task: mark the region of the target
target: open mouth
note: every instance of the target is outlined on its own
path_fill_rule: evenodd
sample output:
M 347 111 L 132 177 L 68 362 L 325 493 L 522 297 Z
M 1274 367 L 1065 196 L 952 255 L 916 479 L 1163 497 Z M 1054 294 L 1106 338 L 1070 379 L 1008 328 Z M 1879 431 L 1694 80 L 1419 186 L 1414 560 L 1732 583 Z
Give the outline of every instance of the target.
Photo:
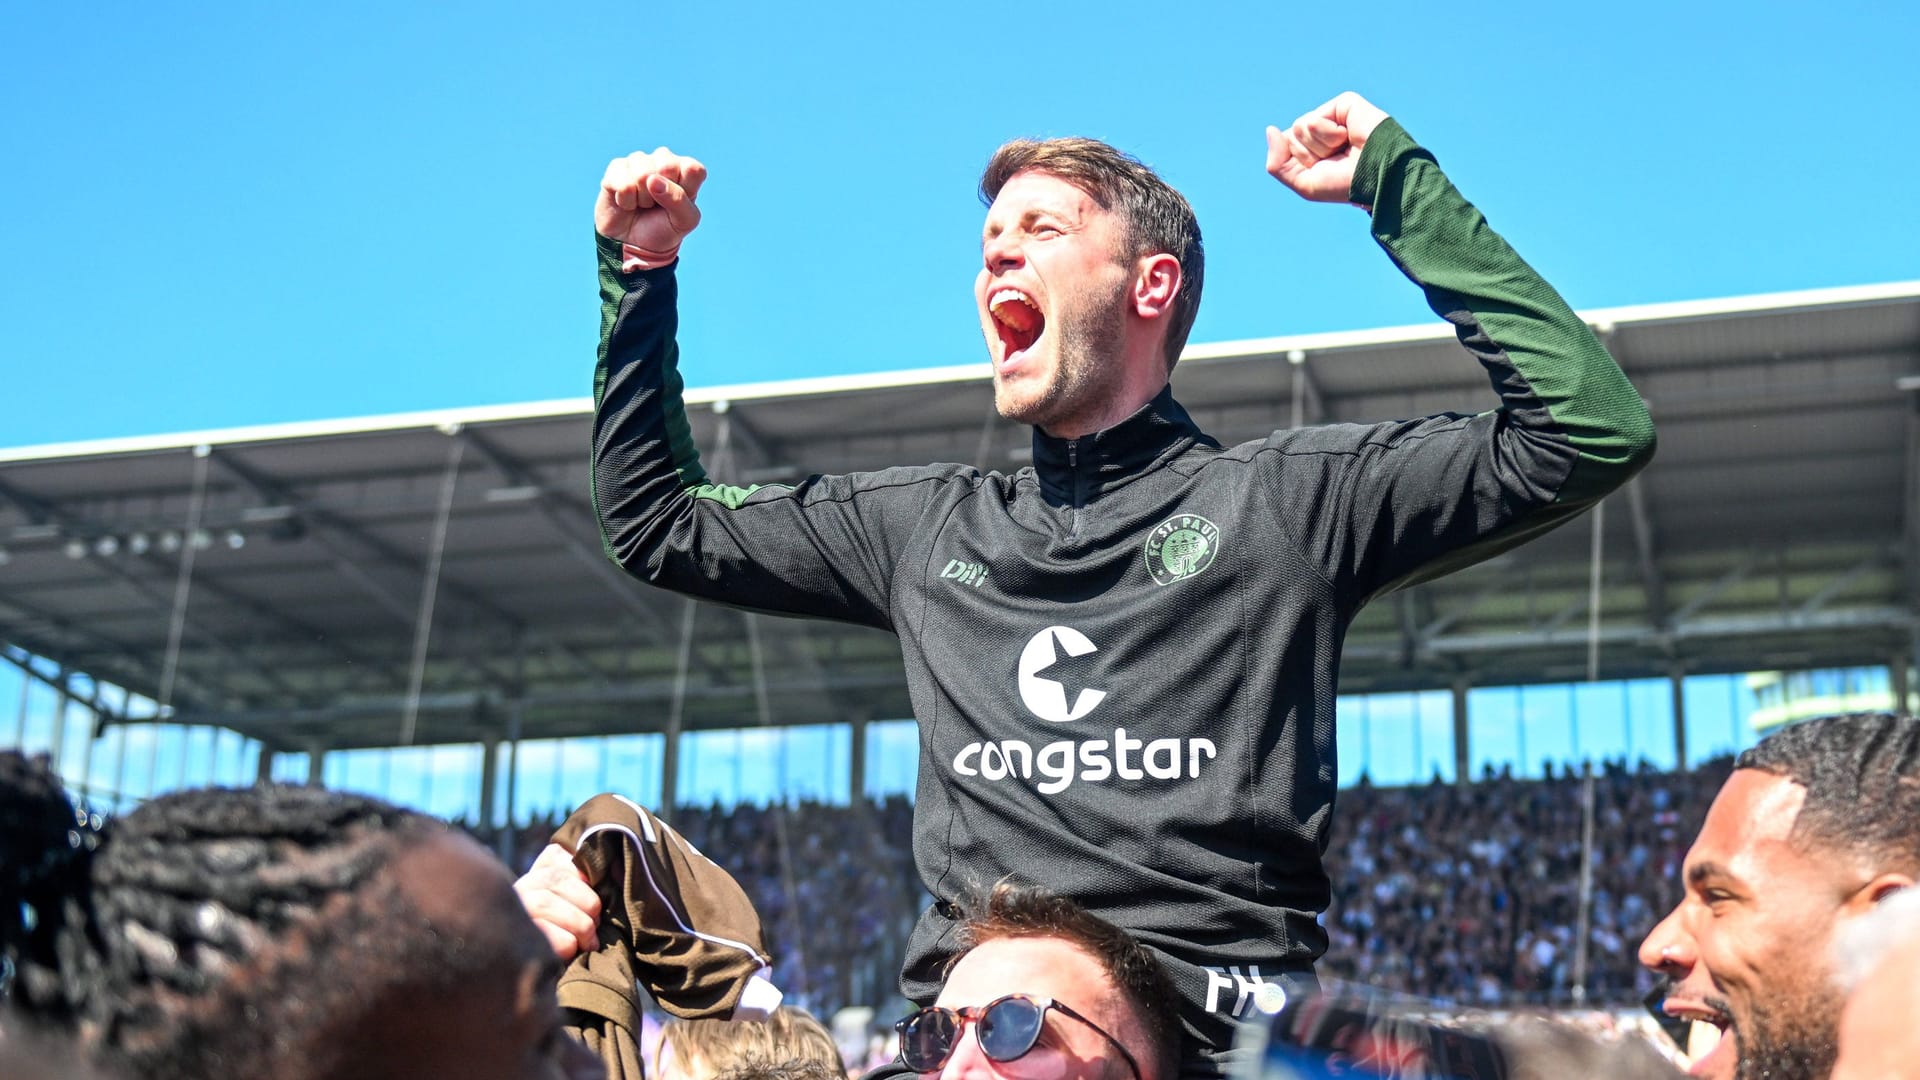
M 1045 318 L 1035 302 L 1025 294 L 1014 288 L 999 288 L 989 296 L 988 307 L 1001 342 L 1003 360 L 1010 360 L 1031 347 L 1039 339 L 1045 328 Z
M 1695 1045 L 1707 1043 L 1706 1049 L 1692 1060 L 1688 1075 L 1704 1077 L 1733 1076 L 1737 1062 L 1735 1044 L 1729 1036 L 1728 1020 L 1723 1016 L 1716 1019 L 1704 1020 L 1700 1023 L 1710 1024 L 1715 1030 L 1713 1034 L 1698 1036 L 1693 1041 Z
M 1690 1037 L 1681 1046 L 1682 1051 L 1697 1051 L 1697 1056 L 1692 1057 L 1689 1075 L 1701 1077 L 1730 1077 L 1734 1071 L 1736 1051 L 1735 1044 L 1730 1038 L 1732 1023 L 1729 1013 L 1712 1005 L 1690 1004 L 1670 1009 L 1671 1014 L 1690 1022 Z M 1714 1029 L 1710 1035 L 1703 1030 L 1703 1025 Z

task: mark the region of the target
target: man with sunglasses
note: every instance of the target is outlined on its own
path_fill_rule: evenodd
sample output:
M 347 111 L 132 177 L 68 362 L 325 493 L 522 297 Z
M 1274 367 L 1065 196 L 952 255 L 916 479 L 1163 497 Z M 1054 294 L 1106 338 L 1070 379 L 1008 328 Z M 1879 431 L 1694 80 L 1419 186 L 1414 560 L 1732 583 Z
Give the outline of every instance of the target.
M 1180 1025 L 1174 989 L 1158 959 L 1129 935 L 1065 898 L 1032 887 L 1002 883 L 974 902 L 959 924 L 963 949 L 952 964 L 934 1006 L 917 1011 L 896 1024 L 901 1048 L 898 1068 L 945 1077 L 1010 1077 L 1055 1080 L 1170 1080 L 1178 1074 Z
M 1845 998 L 1834 953 L 1842 932 L 1920 878 L 1920 720 L 1907 716 L 1876 714 L 1818 718 L 1778 731 L 1738 757 L 1684 862 L 1685 892 L 1677 907 L 1651 931 L 1638 951 L 1641 963 L 1671 980 L 1659 1007 L 1669 1016 L 1712 1025 L 1722 1032 L 1717 1044 L 1691 1066 L 1691 1075 L 1721 1080 L 1767 1077 L 1826 1080 L 1834 1069 L 1840 1016 Z

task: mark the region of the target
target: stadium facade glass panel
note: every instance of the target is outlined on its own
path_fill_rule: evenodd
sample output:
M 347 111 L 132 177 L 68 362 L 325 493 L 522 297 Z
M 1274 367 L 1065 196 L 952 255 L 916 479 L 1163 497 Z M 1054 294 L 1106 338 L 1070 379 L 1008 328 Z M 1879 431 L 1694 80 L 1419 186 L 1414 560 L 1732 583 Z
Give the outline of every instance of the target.
M 1428 781 L 1437 776 L 1450 783 L 1455 777 L 1452 743 L 1452 701 L 1448 690 L 1338 697 L 1336 704 L 1337 783 L 1343 788 L 1358 783 L 1363 774 L 1375 786 L 1395 786 Z
M 877 801 L 893 795 L 913 796 L 916 790 L 919 750 L 917 723 L 910 719 L 869 723 L 866 732 L 867 745 L 865 791 L 868 798 Z
M 479 779 L 483 749 L 478 743 L 423 747 L 337 751 L 327 753 L 322 765 L 323 783 L 330 788 L 381 796 L 450 820 L 477 822 L 479 813 Z
M 850 794 L 850 725 L 826 724 L 781 728 L 761 727 L 695 732 L 683 736 L 678 783 L 679 801 L 685 805 L 763 805 L 782 799 L 846 804 Z
M 73 789 L 99 809 L 118 810 L 181 786 L 251 784 L 259 774 L 259 744 L 227 729 L 144 723 L 111 726 L 95 740 L 93 711 L 86 699 L 97 693 L 102 708 L 120 715 L 153 715 L 154 703 L 110 684 L 95 688 L 81 675 L 70 681 L 75 697 L 64 708 L 52 688 L 9 665 L 0 675 L 0 746 L 57 755 L 56 768 Z M 1508 769 L 1522 778 L 1612 759 L 1675 768 L 1672 681 L 1657 678 L 1469 689 L 1468 766 L 1473 777 Z M 918 768 L 918 733 L 913 720 L 688 732 L 680 747 L 677 793 L 682 806 L 807 801 L 844 805 L 852 793 L 852 739 L 858 729 L 865 738 L 863 793 L 873 799 L 913 794 Z M 1893 708 L 1891 673 L 1884 665 L 1799 671 L 1685 676 L 1682 682 L 1688 765 L 1735 753 L 1758 741 L 1757 724 L 1778 724 L 1828 712 Z M 501 743 L 497 751 L 492 825 L 553 821 L 597 791 L 618 791 L 650 807 L 662 797 L 665 736 L 651 733 Z M 1452 693 L 1437 691 L 1345 696 L 1338 699 L 1338 784 L 1350 787 L 1364 775 L 1381 787 L 1454 779 Z M 329 752 L 322 762 L 322 782 L 376 795 L 441 816 L 478 824 L 484 750 L 478 743 Z M 306 783 L 310 776 L 307 753 L 274 754 L 267 773 L 278 782 Z M 53 680 L 54 668 L 36 661 L 34 670 Z
M 310 771 L 309 756 L 306 752 L 278 753 L 271 758 L 269 779 L 274 782 L 285 783 L 306 783 Z

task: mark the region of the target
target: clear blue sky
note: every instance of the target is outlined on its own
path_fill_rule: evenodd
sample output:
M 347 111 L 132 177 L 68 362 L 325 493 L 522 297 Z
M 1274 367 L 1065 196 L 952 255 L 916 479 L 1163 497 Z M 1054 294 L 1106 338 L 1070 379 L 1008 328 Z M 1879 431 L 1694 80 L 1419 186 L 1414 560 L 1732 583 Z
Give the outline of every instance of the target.
M 1190 195 L 1206 233 L 1210 267 L 1196 342 L 1396 324 L 1429 317 L 1367 237 L 1357 211 L 1301 204 L 1262 172 L 1262 131 L 1352 87 L 1400 117 L 1509 237 L 1580 308 L 1920 278 L 1919 143 L 1907 136 L 1920 109 L 1915 5 L 1887 3 L 1362 4 L 898 4 L 300 4 L 8 4 L 0 18 L 0 446 L 585 395 L 596 327 L 589 205 L 608 157 L 664 143 L 708 162 L 707 220 L 684 254 L 683 337 L 691 385 L 967 363 L 983 358 L 969 293 L 981 213 L 972 187 L 992 147 L 1011 135 L 1093 134 L 1137 153 Z

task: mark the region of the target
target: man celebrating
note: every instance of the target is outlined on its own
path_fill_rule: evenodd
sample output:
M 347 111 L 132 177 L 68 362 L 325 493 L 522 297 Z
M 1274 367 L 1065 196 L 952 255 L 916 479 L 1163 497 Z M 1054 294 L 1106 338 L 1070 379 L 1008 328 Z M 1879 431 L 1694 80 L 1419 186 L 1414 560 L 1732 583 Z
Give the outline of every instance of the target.
M 916 863 L 936 902 L 915 929 L 902 988 L 927 1003 L 956 938 L 951 897 L 1010 876 L 1073 899 L 1161 952 L 1176 983 L 1195 1053 L 1227 1046 L 1233 1017 L 1310 976 L 1326 937 L 1314 919 L 1329 899 L 1320 859 L 1335 789 L 1333 705 L 1343 631 L 1368 598 L 1482 559 L 1569 519 L 1631 476 L 1653 452 L 1652 428 L 1639 398 L 1593 335 L 1452 187 L 1431 157 L 1378 108 L 1348 93 L 1268 136 L 1267 171 L 1308 200 L 1357 203 L 1370 213 L 1373 233 L 1488 372 L 1501 406 L 1483 414 L 1284 431 L 1229 449 L 1199 431 L 1168 385 L 1198 305 L 1204 265 L 1200 232 L 1186 200 L 1139 162 L 1095 140 L 1013 141 L 996 152 L 981 181 L 988 208 L 975 293 L 1001 413 L 1033 425 L 1033 466 L 1008 476 L 955 465 L 896 469 L 746 489 L 710 484 L 693 450 L 680 398 L 673 262 L 696 224 L 704 166 L 664 149 L 613 161 L 596 204 L 603 304 L 593 441 L 595 499 L 608 552 L 630 573 L 665 588 L 741 607 L 869 624 L 899 635 L 922 743 L 915 830 Z M 580 918 L 537 880 L 522 892 L 563 951 Z
M 1834 956 L 1841 932 L 1920 876 L 1920 720 L 1885 714 L 1831 717 L 1805 722 L 1772 735 L 1736 758 L 1734 771 L 1717 796 L 1685 861 L 1685 894 L 1676 908 L 1651 931 L 1639 951 L 1640 962 L 1674 981 L 1662 1007 L 1670 1015 L 1713 1024 L 1723 1032 L 1713 1050 L 1692 1065 L 1692 1074 L 1719 1080 L 1768 1077 L 1825 1080 L 1835 1066 L 1839 1020 L 1845 999 Z

